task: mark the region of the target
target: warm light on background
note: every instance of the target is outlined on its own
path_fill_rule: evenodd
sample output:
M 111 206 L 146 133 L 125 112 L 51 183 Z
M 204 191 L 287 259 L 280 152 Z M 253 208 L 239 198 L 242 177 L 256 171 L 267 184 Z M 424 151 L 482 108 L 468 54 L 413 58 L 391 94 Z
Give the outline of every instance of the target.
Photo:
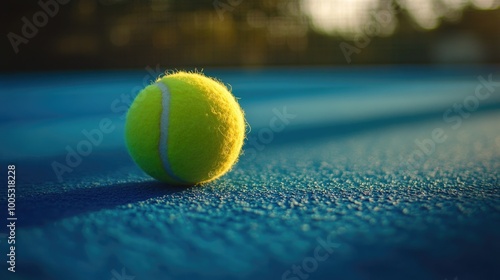
M 385 34 L 391 34 L 394 30 L 397 24 L 396 15 L 396 11 L 387 4 L 391 1 L 371 0 L 302 0 L 302 6 L 305 14 L 310 18 L 314 28 L 321 32 L 348 37 L 352 37 L 364 32 L 363 27 L 377 19 L 373 16 L 380 11 L 390 14 L 394 20 L 382 30 Z M 425 29 L 433 29 L 438 27 L 441 21 L 445 20 L 454 21 L 459 21 L 464 9 L 471 7 L 478 9 L 489 10 L 497 9 L 500 5 L 500 1 L 496 0 L 443 0 L 439 1 L 429 0 L 421 0 L 417 1 L 407 0 L 398 0 L 397 3 L 403 10 L 409 14 L 416 24 Z
M 409 64 L 476 63 L 500 63 L 500 35 L 497 28 L 500 24 L 500 0 L 278 0 L 256 1 L 235 0 L 191 1 L 155 0 L 144 3 L 126 0 L 77 0 L 60 6 L 56 14 L 50 17 L 45 25 L 38 28 L 36 35 L 15 47 L 4 44 L 1 55 L 4 62 L 2 70 L 69 69 L 141 68 L 145 64 L 159 63 L 168 67 L 226 67 L 258 67 L 288 65 Z M 36 3 L 29 5 L 15 1 L 9 1 L 9 17 L 5 26 L 10 34 L 22 35 L 24 17 L 33 22 L 33 16 L 41 9 Z M 339 47 L 343 43 L 357 47 L 355 58 L 346 59 L 345 51 Z M 371 46 L 364 52 L 365 44 Z

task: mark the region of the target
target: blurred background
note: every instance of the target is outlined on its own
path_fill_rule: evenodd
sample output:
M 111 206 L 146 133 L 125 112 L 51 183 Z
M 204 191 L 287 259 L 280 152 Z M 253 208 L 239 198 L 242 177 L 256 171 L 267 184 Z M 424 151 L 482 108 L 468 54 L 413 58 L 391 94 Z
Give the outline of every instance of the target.
M 385 64 L 500 63 L 500 0 L 251 0 L 150 0 L 144 1 L 122 0 L 58 0 L 24 1 L 4 0 L 4 38 L 0 53 L 2 62 L 0 71 L 58 70 L 65 69 L 115 69 L 142 68 L 146 65 L 159 64 L 168 69 L 188 67 L 241 67 L 255 68 L 267 66 L 311 65 Z
M 0 171 L 8 164 L 16 164 L 16 198 L 18 274 L 5 276 L 6 269 L 0 270 L 0 279 L 102 280 L 119 279 L 306 279 L 289 273 L 294 265 L 309 265 L 321 238 L 339 245 L 325 261 L 316 262 L 307 279 L 394 280 L 500 279 L 500 108 L 500 0 L 31 0 L 3 0 L 0 53 Z M 124 139 L 125 114 L 137 94 L 166 70 L 197 69 L 228 84 L 244 111 L 248 127 L 247 139 L 239 162 L 228 175 L 202 188 L 164 188 L 139 169 L 129 156 Z M 0 262 L 7 263 L 7 226 L 0 230 Z M 0 220 L 6 221 L 7 189 L 0 189 Z M 111 123 L 112 131 L 102 132 L 101 123 Z M 102 137 L 94 142 L 87 136 L 89 131 Z

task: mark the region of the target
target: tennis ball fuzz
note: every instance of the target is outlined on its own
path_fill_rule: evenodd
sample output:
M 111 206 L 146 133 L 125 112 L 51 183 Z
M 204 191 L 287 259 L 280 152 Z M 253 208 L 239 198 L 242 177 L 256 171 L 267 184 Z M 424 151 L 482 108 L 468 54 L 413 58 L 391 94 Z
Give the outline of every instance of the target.
M 245 136 L 245 121 L 243 112 L 235 98 L 223 84 L 200 73 L 177 72 L 160 78 L 153 84 L 148 86 L 139 93 L 132 104 L 127 114 L 125 128 L 125 139 L 128 150 L 135 163 L 148 174 L 158 180 L 173 184 L 193 185 L 209 182 L 223 175 L 230 170 L 239 157 Z

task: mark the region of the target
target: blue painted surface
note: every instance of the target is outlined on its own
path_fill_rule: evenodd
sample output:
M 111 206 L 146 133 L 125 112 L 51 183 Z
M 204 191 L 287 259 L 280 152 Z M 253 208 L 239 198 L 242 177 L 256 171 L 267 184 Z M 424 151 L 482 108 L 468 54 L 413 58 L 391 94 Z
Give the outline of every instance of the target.
M 31 75 L 5 75 L 0 77 L 1 169 L 13 162 L 17 167 L 17 240 L 18 272 L 13 275 L 0 270 L 0 279 L 119 279 L 126 274 L 141 279 L 314 279 L 496 279 L 500 276 L 500 86 L 459 124 L 443 120 L 443 113 L 473 95 L 479 83 L 477 77 L 492 74 L 495 81 L 500 79 L 498 68 L 473 68 L 435 69 L 423 67 L 399 68 L 307 69 L 278 69 L 252 72 L 224 70 L 206 72 L 230 84 L 244 109 L 251 129 L 244 155 L 230 174 L 206 186 L 184 189 L 156 183 L 135 166 L 127 154 L 123 140 L 123 107 L 149 74 L 145 71 L 85 73 L 43 73 Z M 109 119 L 114 129 L 111 133 L 103 133 L 102 141 L 58 182 L 52 166 L 55 161 L 66 165 L 67 148 L 74 149 L 86 139 L 83 130 L 93 131 L 104 119 Z M 430 138 L 437 127 L 447 136 L 443 143 L 436 143 L 434 150 L 417 162 L 410 160 L 419 150 L 415 142 Z M 283 128 L 269 136 L 269 121 L 275 116 L 273 109 L 295 115 Z M 5 260 L 6 240 L 4 234 L 0 239 L 0 248 Z M 0 202 L 5 205 L 5 187 Z

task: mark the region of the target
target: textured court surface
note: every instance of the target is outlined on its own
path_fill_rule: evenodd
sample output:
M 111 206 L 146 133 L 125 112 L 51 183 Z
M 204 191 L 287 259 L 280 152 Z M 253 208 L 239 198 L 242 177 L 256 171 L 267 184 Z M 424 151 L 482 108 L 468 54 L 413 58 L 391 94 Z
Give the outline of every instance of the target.
M 500 80 L 497 69 L 434 70 L 423 68 L 402 69 L 308 70 L 277 70 L 256 73 L 223 71 L 211 73 L 231 84 L 243 107 L 252 128 L 250 137 L 257 137 L 269 129 L 274 109 L 294 115 L 282 130 L 259 142 L 258 149 L 247 144 L 247 152 L 229 175 L 202 188 L 181 189 L 154 182 L 141 172 L 130 159 L 123 145 L 123 121 L 118 113 L 110 111 L 110 104 L 124 92 L 129 93 L 144 72 L 52 75 L 43 84 L 36 84 L 42 77 L 20 84 L 21 76 L 3 76 L 0 120 L 2 165 L 15 162 L 18 172 L 18 263 L 16 277 L 1 270 L 0 279 L 352 279 L 500 279 L 500 86 L 459 124 L 445 121 L 442 116 L 445 111 L 474 93 L 478 83 L 477 76 L 493 74 L 494 80 Z M 83 139 L 81 129 L 95 129 L 103 118 L 110 118 L 117 129 L 104 136 L 102 143 L 59 183 L 51 167 L 53 161 L 64 163 L 67 145 L 74 147 Z M 407 163 L 417 148 L 415 141 L 429 138 L 436 127 L 444 131 L 446 139 L 420 161 Z M 3 257 L 6 251 L 4 234 L 0 243 Z M 318 246 L 324 261 L 314 259 Z M 291 272 L 294 265 L 301 267 L 302 274 Z M 325 243 L 330 243 L 331 253 L 326 254 Z

